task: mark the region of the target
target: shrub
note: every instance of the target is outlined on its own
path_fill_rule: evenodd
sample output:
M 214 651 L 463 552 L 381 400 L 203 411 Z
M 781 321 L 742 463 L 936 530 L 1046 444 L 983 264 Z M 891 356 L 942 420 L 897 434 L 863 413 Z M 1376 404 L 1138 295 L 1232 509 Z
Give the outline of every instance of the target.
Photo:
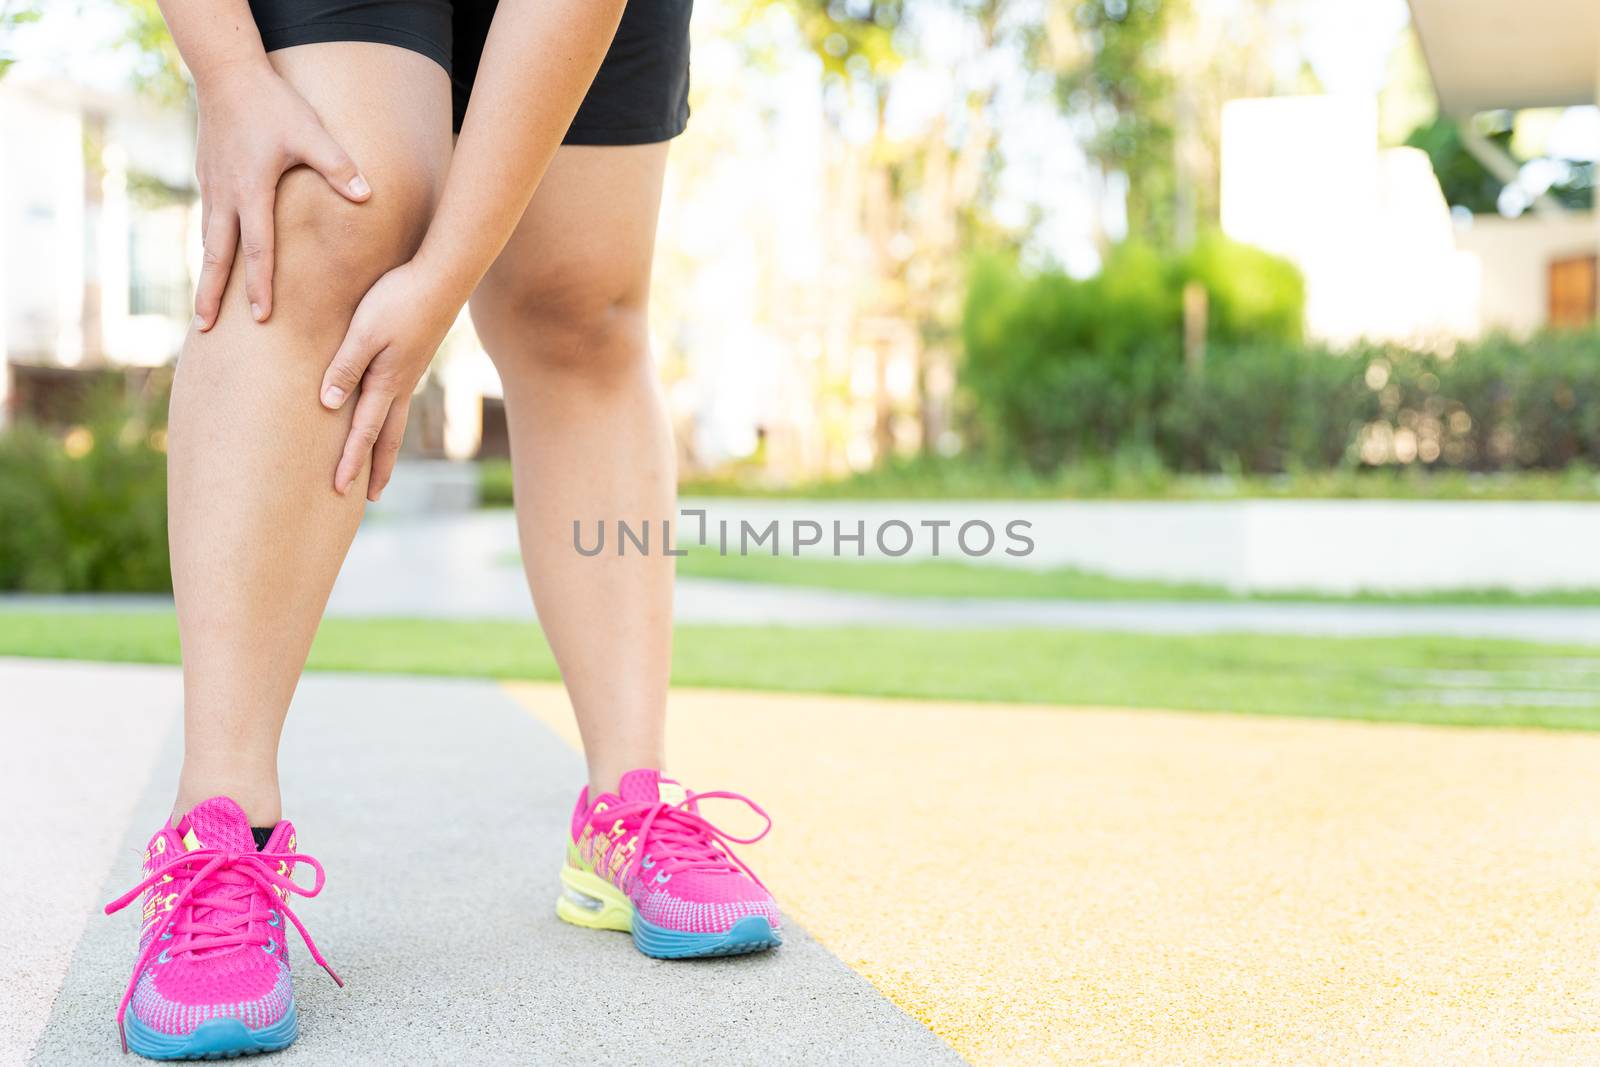
M 1460 346 L 1450 357 L 1391 348 L 1370 352 L 1364 372 L 1370 395 L 1368 417 L 1360 445 L 1367 463 L 1416 462 L 1472 471 L 1554 470 L 1577 464 L 1600 467 L 1600 333 L 1589 331 L 1548 331 L 1521 342 L 1501 335 Z
M 1303 277 L 1292 263 L 1251 246 L 1232 241 L 1215 232 L 1202 236 L 1181 262 L 1182 278 L 1200 282 L 1208 296 L 1207 333 L 1211 342 L 1233 343 L 1266 341 L 1300 343 L 1303 333 L 1305 290 Z
M 478 507 L 511 507 L 514 502 L 512 467 L 508 459 L 483 459 L 476 462 L 478 477 Z
M 1158 416 L 1158 451 L 1170 469 L 1187 472 L 1274 473 L 1341 466 L 1349 459 L 1353 440 L 1370 414 L 1371 392 L 1362 384 L 1366 363 L 1356 354 L 1334 354 L 1322 349 L 1286 345 L 1257 344 L 1212 348 L 1200 373 L 1185 374 Z
M 1324 470 L 1350 466 L 1400 466 L 1479 473 L 1600 467 L 1600 332 L 1546 332 L 1521 341 L 1497 335 L 1441 353 L 1386 346 L 1358 346 L 1339 353 L 1312 346 L 1262 344 L 1212 347 L 1201 372 L 1181 375 L 1162 400 L 1156 417 L 1155 451 L 1167 469 L 1186 472 L 1270 473 Z M 1132 440 L 1145 440 L 1145 428 L 1135 424 L 1127 430 Z M 1080 395 L 1062 407 L 1084 403 Z
M 1146 393 L 1160 389 L 1170 355 L 1153 341 L 1165 328 L 1150 329 L 1152 319 L 1170 326 L 1177 312 L 1163 281 L 1147 276 L 1151 266 L 1140 251 L 1131 251 L 1099 277 L 1084 282 L 1054 271 L 1026 276 L 1013 263 L 995 258 L 978 263 L 973 270 L 964 320 L 965 365 L 962 379 L 972 398 L 980 439 L 986 448 L 1041 470 L 1112 449 L 1139 426 L 1154 400 Z
M 45 593 L 80 592 L 163 592 L 171 589 L 167 539 L 164 430 L 144 412 L 165 410 L 153 403 L 119 411 L 102 404 L 102 415 L 61 435 L 24 422 L 0 435 L 0 589 Z
M 1292 267 L 1266 254 L 1213 237 L 1204 239 L 1182 261 L 1168 261 L 1135 245 L 1111 255 L 1101 276 L 1081 281 L 1053 272 L 1029 274 L 1000 259 L 977 264 L 963 322 L 967 356 L 962 380 L 973 402 L 977 452 L 1001 463 L 1022 460 L 1036 472 L 1150 456 L 1170 471 L 1260 474 L 1394 465 L 1479 472 L 1600 467 L 1600 332 L 1552 330 L 1521 341 L 1495 335 L 1445 353 L 1364 344 L 1339 353 L 1300 343 L 1302 285 Z M 1181 355 L 1181 286 L 1190 279 L 1202 281 L 1210 298 L 1207 354 L 1201 368 L 1185 369 Z
M 1290 342 L 1299 340 L 1304 288 L 1292 264 L 1212 234 L 1182 258 L 1168 257 L 1140 244 L 1125 244 L 1109 255 L 1100 275 L 1082 281 L 1054 271 L 1027 274 L 1012 260 L 988 257 L 973 266 L 963 322 L 965 353 L 963 380 L 974 404 L 977 444 L 1004 458 L 1020 460 L 1039 470 L 1121 452 L 1148 452 L 1158 436 L 1159 415 L 1182 384 L 1182 292 L 1188 281 L 1200 281 L 1211 299 L 1207 333 L 1217 342 L 1256 339 Z

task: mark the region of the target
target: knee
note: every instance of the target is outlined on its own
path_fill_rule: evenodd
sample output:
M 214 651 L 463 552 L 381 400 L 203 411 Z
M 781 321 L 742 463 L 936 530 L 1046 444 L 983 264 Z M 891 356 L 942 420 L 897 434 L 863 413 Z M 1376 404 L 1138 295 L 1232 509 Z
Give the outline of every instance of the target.
M 373 177 L 374 194 L 366 203 L 354 204 L 332 191 L 321 176 L 302 167 L 285 174 L 279 185 L 275 216 L 277 254 L 274 275 L 275 319 L 280 308 L 285 318 L 317 330 L 345 327 L 363 295 L 383 273 L 408 260 L 418 249 L 430 219 L 437 189 L 436 177 L 420 171 L 409 173 L 393 168 Z
M 554 376 L 582 385 L 607 388 L 630 381 L 649 366 L 646 302 L 643 286 L 623 284 L 580 270 L 550 269 L 533 277 L 511 278 L 490 274 L 471 301 L 474 325 L 503 378 L 531 375 Z

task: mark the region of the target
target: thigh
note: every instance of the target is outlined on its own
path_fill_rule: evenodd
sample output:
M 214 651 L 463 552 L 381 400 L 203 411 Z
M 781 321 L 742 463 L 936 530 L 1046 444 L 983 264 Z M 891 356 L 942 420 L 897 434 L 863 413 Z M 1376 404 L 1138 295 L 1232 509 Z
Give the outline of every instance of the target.
M 473 317 L 576 318 L 607 314 L 619 308 L 643 311 L 647 299 L 668 144 L 630 146 L 564 146 L 559 149 L 519 225 L 473 297 Z

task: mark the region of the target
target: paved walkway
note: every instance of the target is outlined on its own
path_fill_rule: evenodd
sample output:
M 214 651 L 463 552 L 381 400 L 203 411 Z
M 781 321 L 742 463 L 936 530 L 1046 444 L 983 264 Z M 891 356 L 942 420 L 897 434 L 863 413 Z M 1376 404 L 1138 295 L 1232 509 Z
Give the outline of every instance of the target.
M 951 1054 L 920 1023 L 973 1063 L 1600 1063 L 1600 817 L 1595 810 L 1600 734 L 1417 727 L 1170 713 L 678 691 L 672 711 L 673 764 L 688 782 L 753 792 L 778 820 L 774 837 L 745 851 L 806 931 L 775 955 L 682 967 L 643 960 L 626 941 L 566 928 L 550 916 L 550 863 L 579 770 L 569 712 L 558 687 L 313 675 L 302 686 L 286 737 L 286 778 L 307 847 L 331 866 L 331 889 L 303 914 L 350 984 L 344 992 L 300 966 L 305 1036 L 285 1059 L 309 1062 L 939 1062 Z M 0 660 L 0 802 L 27 815 L 25 859 L 0 874 L 0 940 L 20 975 L 0 983 L 0 1063 L 29 1048 L 40 1063 L 119 1062 L 110 1018 L 130 954 L 131 924 L 92 913 L 133 879 L 137 852 L 167 801 L 178 693 L 173 670 Z M 594 1043 L 596 1004 L 634 1024 L 627 1047 Z
M 285 738 L 285 781 L 303 846 L 331 871 L 327 893 L 297 909 L 348 985 L 340 991 L 295 947 L 302 1039 L 273 1063 L 363 1064 L 422 1063 L 894 1063 L 917 1065 L 959 1061 L 948 1048 L 802 931 L 792 930 L 780 953 L 675 966 L 641 957 L 626 938 L 577 930 L 553 916 L 562 833 L 582 772 L 577 755 L 491 683 L 311 676 L 302 684 Z M 123 1064 L 112 1016 L 132 962 L 136 917 L 101 917 L 98 906 L 136 882 L 139 852 L 170 806 L 180 691 L 174 670 L 0 660 L 0 750 L 8 756 L 0 797 L 26 839 L 0 877 L 0 944 L 6 945 L 5 980 L 0 983 L 0 1063 L 47 1064 Z

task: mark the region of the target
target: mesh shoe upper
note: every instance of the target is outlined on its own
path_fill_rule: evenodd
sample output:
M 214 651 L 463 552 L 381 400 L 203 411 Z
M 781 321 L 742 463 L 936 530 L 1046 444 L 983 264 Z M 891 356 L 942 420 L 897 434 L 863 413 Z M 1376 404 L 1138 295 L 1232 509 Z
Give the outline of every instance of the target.
M 635 770 L 623 776 L 617 794 L 606 793 L 591 801 L 586 788 L 580 795 L 573 819 L 573 855 L 580 865 L 604 877 L 628 896 L 640 918 L 658 927 L 692 933 L 724 933 L 746 916 L 761 915 L 776 929 L 779 925 L 779 911 L 770 893 L 728 846 L 728 842 L 753 843 L 767 832 L 748 838 L 733 837 L 713 825 L 699 812 L 702 799 L 725 798 L 741 800 L 766 819 L 762 809 L 741 795 L 728 793 L 692 793 L 653 770 Z
M 280 821 L 264 847 L 258 851 L 245 813 L 230 799 L 218 796 L 196 807 L 175 829 L 164 827 L 153 836 L 144 858 L 144 880 L 106 909 L 116 911 L 143 893 L 139 961 L 118 1014 L 119 1025 L 130 1006 L 142 1026 L 167 1035 L 185 1035 L 211 1018 L 236 1018 L 252 1029 L 274 1025 L 288 1012 L 293 996 L 286 933 L 291 925 L 306 935 L 287 903 L 290 893 L 312 896 L 320 891 L 324 875 L 315 860 L 297 853 L 293 825 Z M 291 881 L 297 861 L 315 868 L 317 882 L 309 891 Z M 306 939 L 315 960 L 327 967 L 313 945 Z

